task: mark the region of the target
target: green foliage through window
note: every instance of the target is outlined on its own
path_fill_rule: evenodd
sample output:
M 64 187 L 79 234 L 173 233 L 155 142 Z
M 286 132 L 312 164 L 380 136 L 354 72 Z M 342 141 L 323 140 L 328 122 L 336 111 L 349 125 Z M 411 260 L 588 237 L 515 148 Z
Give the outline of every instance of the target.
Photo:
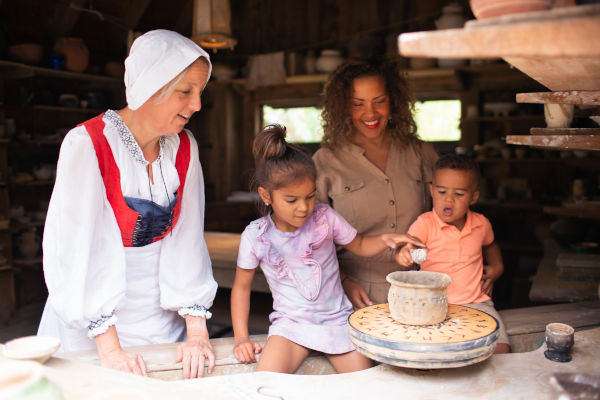
M 461 134 L 460 128 L 461 106 L 460 100 L 429 100 L 431 101 L 416 102 L 414 116 L 417 127 L 417 133 L 420 138 L 425 141 L 456 141 L 460 140 Z
M 321 123 L 321 109 L 317 107 L 280 107 L 276 108 L 265 105 L 263 107 L 263 124 L 266 125 L 274 123 L 280 124 L 286 127 L 287 133 L 287 141 L 295 143 L 314 143 L 321 142 L 323 134 L 323 129 Z

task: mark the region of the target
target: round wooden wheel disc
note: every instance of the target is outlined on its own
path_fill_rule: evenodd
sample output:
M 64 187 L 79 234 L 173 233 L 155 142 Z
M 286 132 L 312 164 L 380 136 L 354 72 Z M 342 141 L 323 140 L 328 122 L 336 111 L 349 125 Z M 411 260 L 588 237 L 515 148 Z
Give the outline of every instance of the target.
M 445 368 L 465 366 L 485 360 L 493 353 L 498 337 L 498 321 L 492 316 L 486 313 L 469 307 L 449 304 L 447 318 L 439 324 L 420 326 L 402 324 L 391 319 L 388 303 L 366 307 L 356 311 L 349 316 L 349 331 L 351 339 L 359 352 L 375 360 L 394 365 L 415 368 Z

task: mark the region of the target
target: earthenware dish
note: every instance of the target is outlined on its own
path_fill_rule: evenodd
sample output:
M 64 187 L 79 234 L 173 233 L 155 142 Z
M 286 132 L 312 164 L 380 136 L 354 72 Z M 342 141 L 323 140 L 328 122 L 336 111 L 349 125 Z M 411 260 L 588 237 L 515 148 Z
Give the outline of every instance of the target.
M 26 336 L 6 342 L 2 349 L 3 356 L 11 359 L 36 361 L 40 363 L 46 362 L 60 347 L 60 342 L 58 338 L 47 336 Z

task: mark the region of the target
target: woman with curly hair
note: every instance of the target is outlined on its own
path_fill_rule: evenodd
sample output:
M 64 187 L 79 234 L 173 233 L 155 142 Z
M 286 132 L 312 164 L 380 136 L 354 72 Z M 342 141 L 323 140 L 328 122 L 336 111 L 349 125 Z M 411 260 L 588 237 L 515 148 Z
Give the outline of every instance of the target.
M 325 87 L 323 112 L 324 136 L 321 147 L 313 157 L 317 167 L 317 200 L 329 204 L 363 235 L 373 235 L 391 231 L 404 234 L 417 216 L 431 208 L 427 183 L 431 182 L 433 167 L 438 157 L 432 146 L 418 139 L 416 125 L 412 115 L 414 104 L 411 93 L 395 62 L 371 59 L 367 60 L 350 60 L 341 65 L 331 74 Z M 344 291 L 356 309 L 370 304 L 387 302 L 388 285 L 386 275 L 401 268 L 394 260 L 394 252 L 388 251 L 371 258 L 357 256 L 342 249 L 338 254 Z

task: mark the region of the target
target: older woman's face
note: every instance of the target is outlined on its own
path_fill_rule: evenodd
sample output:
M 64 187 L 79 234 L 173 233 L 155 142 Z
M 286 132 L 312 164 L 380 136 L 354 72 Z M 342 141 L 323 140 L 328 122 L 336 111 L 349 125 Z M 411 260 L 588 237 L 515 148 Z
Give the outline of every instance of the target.
M 389 97 L 386 91 L 384 78 L 377 76 L 367 76 L 354 79 L 351 97 L 351 115 L 355 134 L 362 135 L 367 139 L 376 138 L 383 134 L 385 131 L 390 113 L 390 108 Z
M 179 133 L 189 121 L 192 115 L 201 109 L 201 96 L 208 79 L 208 65 L 203 60 L 199 59 L 192 64 L 188 69 L 186 74 L 176 86 L 170 95 L 165 100 L 158 103 L 152 99 L 144 104 L 149 106 L 148 111 L 148 118 L 151 119 L 155 129 L 163 134 L 170 134 Z

